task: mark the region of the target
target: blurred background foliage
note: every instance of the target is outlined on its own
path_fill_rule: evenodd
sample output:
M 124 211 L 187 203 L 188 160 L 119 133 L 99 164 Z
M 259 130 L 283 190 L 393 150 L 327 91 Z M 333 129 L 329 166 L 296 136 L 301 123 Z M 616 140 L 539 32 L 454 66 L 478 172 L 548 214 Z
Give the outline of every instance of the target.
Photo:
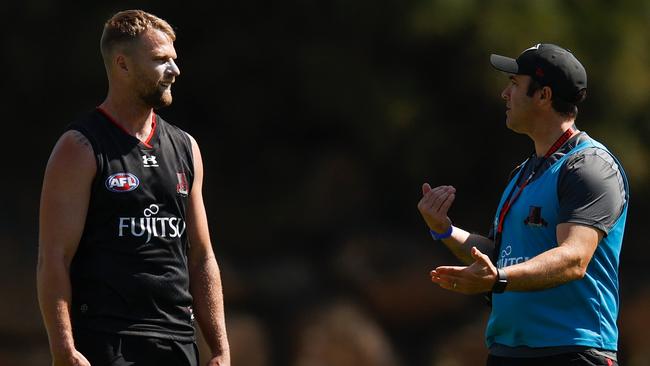
M 482 365 L 486 353 L 482 335 L 488 310 L 479 298 L 448 293 L 429 283 L 428 271 L 436 266 L 456 262 L 439 243 L 432 242 L 416 209 L 422 183 L 454 185 L 459 191 L 450 215 L 456 225 L 485 234 L 509 171 L 533 150 L 528 139 L 506 130 L 500 93 L 508 79 L 488 65 L 490 53 L 514 56 L 537 42 L 556 43 L 572 50 L 586 67 L 589 77 L 588 99 L 581 105 L 578 126 L 606 144 L 622 160 L 631 181 L 632 197 L 621 268 L 620 364 L 647 365 L 650 359 L 650 289 L 643 221 L 648 208 L 650 112 L 650 1 L 626 1 L 332 0 L 210 2 L 132 1 L 89 2 L 28 0 L 3 4 L 0 31 L 3 46 L 2 69 L 3 152 L 5 169 L 0 227 L 0 365 L 45 365 L 50 361 L 35 294 L 38 203 L 43 170 L 52 147 L 66 124 L 102 102 L 107 87 L 98 47 L 103 22 L 118 9 L 143 8 L 168 20 L 177 30 L 178 63 L 182 73 L 174 87 L 174 104 L 159 113 L 192 134 L 201 145 L 206 172 L 205 195 L 215 250 L 221 265 L 234 366 L 291 365 Z

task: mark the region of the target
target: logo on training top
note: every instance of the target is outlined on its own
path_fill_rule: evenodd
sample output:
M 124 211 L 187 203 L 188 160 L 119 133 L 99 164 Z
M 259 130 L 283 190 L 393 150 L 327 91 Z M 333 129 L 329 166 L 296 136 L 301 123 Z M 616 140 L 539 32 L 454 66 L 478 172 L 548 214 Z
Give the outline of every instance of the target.
M 524 220 L 524 224 L 529 226 L 536 227 L 547 227 L 548 223 L 544 220 L 541 214 L 542 210 L 542 207 L 530 206 L 529 209 L 529 213 L 528 217 Z
M 184 172 L 178 172 L 177 175 L 178 184 L 176 186 L 176 190 L 179 195 L 186 196 L 188 195 L 189 188 L 186 176 Z
M 142 155 L 143 165 L 146 168 L 155 167 L 159 167 L 157 160 L 155 155 Z
M 521 256 L 513 256 L 513 250 L 511 245 L 506 245 L 504 249 L 502 249 L 496 264 L 497 268 L 505 268 L 505 267 L 521 263 L 528 261 L 531 257 Z
M 109 191 L 116 192 L 127 192 L 135 190 L 139 185 L 139 179 L 133 174 L 125 172 L 121 172 L 112 175 L 108 177 L 105 183 L 106 187 Z
M 130 236 L 146 238 L 145 244 L 149 243 L 152 238 L 178 238 L 182 236 L 186 229 L 186 224 L 180 217 L 158 216 L 159 212 L 162 216 L 160 204 L 151 204 L 144 209 L 141 217 L 120 217 L 118 221 L 118 237 Z

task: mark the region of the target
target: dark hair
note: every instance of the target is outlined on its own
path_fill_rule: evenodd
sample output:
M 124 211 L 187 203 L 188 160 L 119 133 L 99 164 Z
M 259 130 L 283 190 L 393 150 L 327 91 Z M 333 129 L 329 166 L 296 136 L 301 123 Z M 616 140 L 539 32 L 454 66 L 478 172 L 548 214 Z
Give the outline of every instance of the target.
M 586 89 L 583 89 L 578 92 L 575 99 L 575 102 L 570 102 L 562 99 L 556 95 L 552 95 L 552 106 L 555 111 L 560 114 L 569 118 L 575 119 L 578 114 L 578 109 L 577 104 L 584 100 L 586 97 Z M 527 92 L 528 96 L 532 97 L 536 91 L 541 89 L 543 87 L 538 81 L 531 77 Z

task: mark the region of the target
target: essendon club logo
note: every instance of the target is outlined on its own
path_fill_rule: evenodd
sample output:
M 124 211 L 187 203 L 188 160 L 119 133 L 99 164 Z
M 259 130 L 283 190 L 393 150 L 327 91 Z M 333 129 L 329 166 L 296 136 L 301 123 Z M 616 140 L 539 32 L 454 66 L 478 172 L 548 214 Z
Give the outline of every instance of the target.
M 108 177 L 105 183 L 106 187 L 109 191 L 116 192 L 127 192 L 135 190 L 139 185 L 139 179 L 133 174 L 125 172 L 121 172 L 112 175 Z
M 188 194 L 189 189 L 187 180 L 186 176 L 184 172 L 177 172 L 178 185 L 177 183 L 176 188 L 177 193 L 183 196 L 187 196 Z
M 542 211 L 542 207 L 534 206 L 530 206 L 529 211 L 529 216 L 524 220 L 524 224 L 530 226 L 537 227 L 548 226 L 548 223 L 542 218 L 541 213 Z

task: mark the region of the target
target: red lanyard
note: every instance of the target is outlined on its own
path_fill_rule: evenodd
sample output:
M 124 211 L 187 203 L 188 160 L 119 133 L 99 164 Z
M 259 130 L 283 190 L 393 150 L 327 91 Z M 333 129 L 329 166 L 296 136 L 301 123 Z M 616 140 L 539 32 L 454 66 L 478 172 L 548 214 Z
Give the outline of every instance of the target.
M 519 187 L 514 197 L 512 197 L 514 192 L 517 187 L 517 183 L 515 183 L 509 193 L 505 203 L 504 203 L 499 214 L 499 218 L 497 228 L 497 234 L 501 234 L 503 230 L 503 225 L 505 218 L 511 207 L 518 198 L 523 190 L 531 180 L 539 169 L 547 159 L 550 156 L 556 152 L 575 132 L 573 127 L 565 131 L 556 141 L 547 152 L 542 159 L 526 179 Z M 522 168 L 520 175 L 525 172 L 528 162 Z

